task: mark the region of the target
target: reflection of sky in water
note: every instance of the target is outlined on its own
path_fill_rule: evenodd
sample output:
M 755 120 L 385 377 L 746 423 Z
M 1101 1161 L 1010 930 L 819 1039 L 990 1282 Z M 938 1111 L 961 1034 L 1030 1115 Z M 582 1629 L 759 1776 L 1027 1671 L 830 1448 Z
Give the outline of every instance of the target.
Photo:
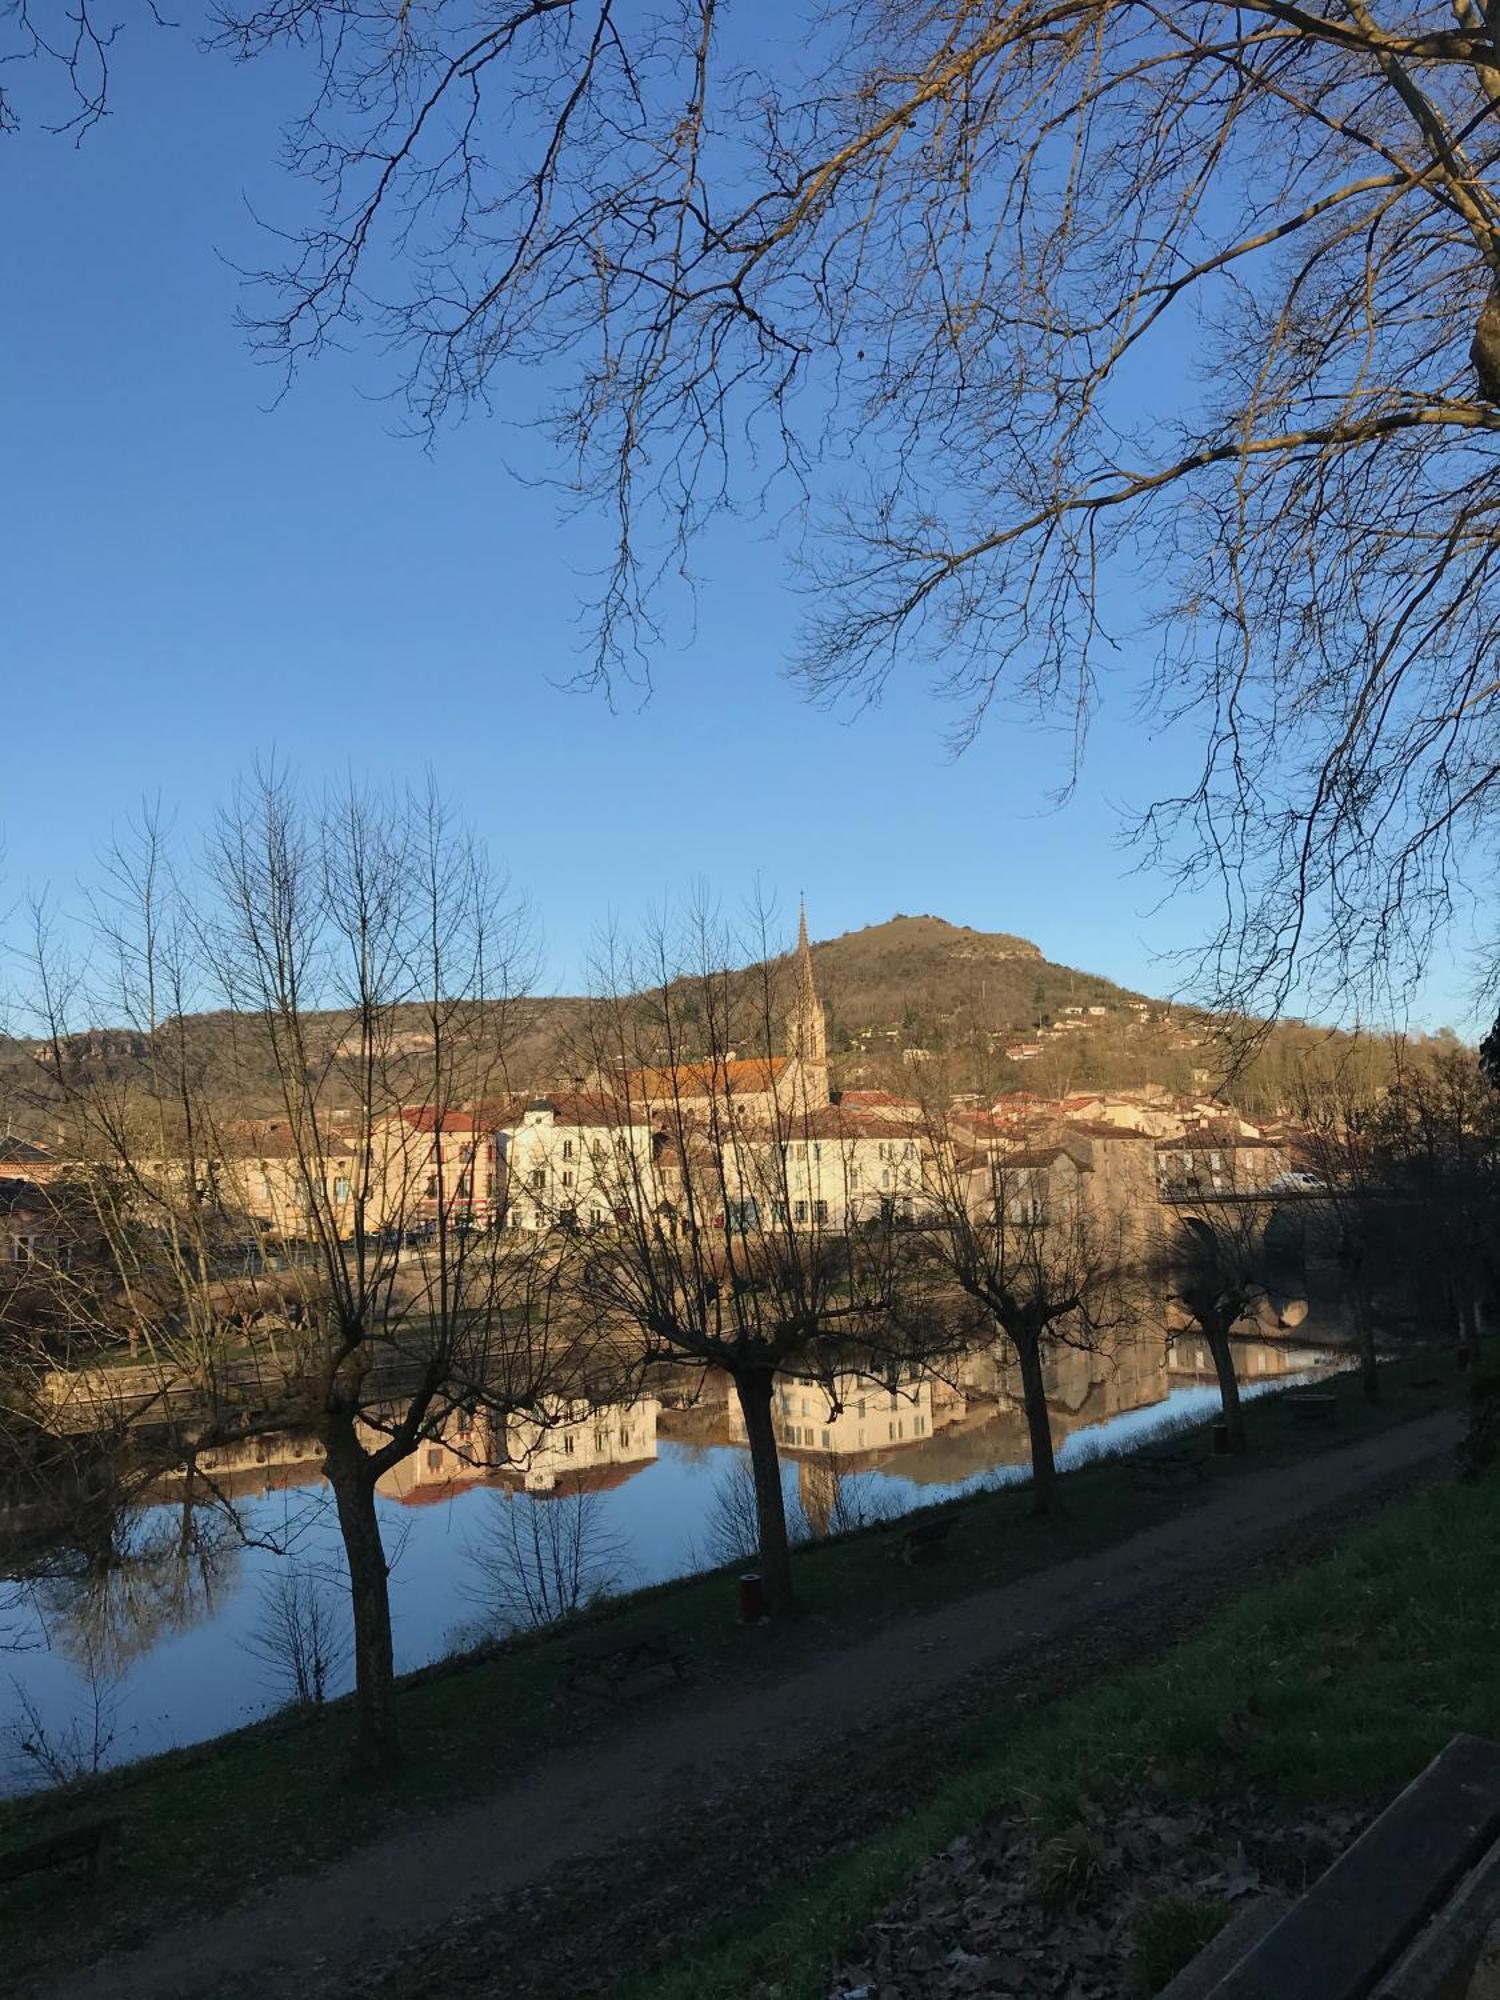
M 167 1630 L 127 1665 L 116 1692 L 116 1733 L 110 1761 L 129 1759 L 208 1737 L 265 1713 L 280 1703 L 273 1670 L 255 1655 L 251 1642 L 264 1617 L 261 1586 L 281 1565 L 284 1546 L 338 1592 L 345 1570 L 331 1497 L 321 1484 L 237 1502 L 246 1534 L 273 1545 L 231 1548 L 189 1610 L 187 1629 Z M 482 1616 L 469 1549 L 490 1508 L 557 1504 L 479 1487 L 438 1503 L 416 1506 L 381 1500 L 382 1525 L 393 1564 L 392 1601 L 398 1669 L 411 1669 L 447 1653 Z M 704 1566 L 705 1515 L 716 1485 L 743 1457 L 735 1447 L 691 1445 L 662 1440 L 658 1458 L 598 1497 L 602 1529 L 627 1551 L 622 1587 L 649 1585 Z M 15 1689 L 24 1689 L 50 1730 L 63 1730 L 74 1717 L 87 1724 L 88 1684 L 69 1656 L 68 1626 L 49 1618 L 52 1646 L 0 1655 L 0 1726 L 20 1719 Z M 1207 1417 L 1218 1405 L 1214 1388 L 1176 1388 L 1163 1400 L 1072 1433 L 1059 1447 L 1059 1464 L 1075 1466 L 1101 1450 L 1138 1443 L 1158 1428 Z M 873 1483 L 883 1512 L 905 1512 L 988 1482 L 1024 1476 L 1025 1467 L 1001 1464 L 951 1484 L 919 1483 L 886 1467 L 861 1477 Z M 0 1751 L 0 1789 L 13 1789 L 20 1777 L 8 1727 Z M 147 1531 L 178 1521 L 175 1508 L 151 1509 Z M 1245 1388 L 1246 1396 L 1290 1385 L 1285 1378 Z M 788 1503 L 796 1499 L 796 1466 L 786 1465 Z

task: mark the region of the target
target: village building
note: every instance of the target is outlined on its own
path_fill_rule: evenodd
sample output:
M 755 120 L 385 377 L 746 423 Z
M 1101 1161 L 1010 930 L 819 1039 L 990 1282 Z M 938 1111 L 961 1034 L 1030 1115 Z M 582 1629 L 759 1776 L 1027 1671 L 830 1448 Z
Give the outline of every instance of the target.
M 533 1232 L 555 1227 L 597 1229 L 656 1208 L 662 1196 L 656 1162 L 661 1136 L 645 1118 L 631 1115 L 629 1105 L 602 1092 L 538 1097 L 527 1102 L 518 1120 L 497 1131 L 494 1142 L 505 1193 L 504 1222 L 511 1229 Z
M 612 1079 L 602 1074 L 594 1082 L 617 1096 L 633 1118 L 654 1122 L 692 1118 L 748 1127 L 784 1122 L 828 1106 L 830 1098 L 826 1011 L 818 995 L 804 909 L 800 916 L 792 1004 L 783 1027 L 783 1052 L 741 1056 L 728 1051 L 667 1066 L 627 1069 Z

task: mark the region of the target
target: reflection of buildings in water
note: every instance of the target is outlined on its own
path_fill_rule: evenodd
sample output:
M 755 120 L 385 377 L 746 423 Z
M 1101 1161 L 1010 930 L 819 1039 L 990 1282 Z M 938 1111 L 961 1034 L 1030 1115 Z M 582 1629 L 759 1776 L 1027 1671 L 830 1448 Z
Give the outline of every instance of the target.
M 852 1471 L 885 1471 L 921 1485 L 955 1485 L 1000 1466 L 1027 1463 L 1029 1447 L 1014 1349 L 1003 1340 L 965 1356 L 955 1381 L 909 1376 L 894 1392 L 851 1375 L 834 1378 L 833 1395 L 814 1377 L 781 1376 L 772 1408 L 781 1455 L 796 1465 L 801 1505 L 815 1533 L 824 1533 L 838 1505 L 839 1479 Z M 1174 1384 L 1166 1335 L 1158 1322 L 1147 1322 L 1092 1349 L 1055 1343 L 1047 1350 L 1044 1371 L 1054 1444 L 1115 1417 L 1163 1402 Z M 694 1435 L 743 1446 L 747 1437 L 737 1402 L 732 1395 L 695 1420 Z M 684 1419 L 672 1412 L 667 1419 L 674 1433 Z
M 224 1500 L 252 1499 L 318 1482 L 323 1478 L 323 1448 L 312 1432 L 288 1430 L 266 1432 L 201 1450 L 195 1459 L 194 1479 Z M 182 1498 L 190 1486 L 189 1474 L 179 1467 L 153 1485 L 150 1498 L 165 1500 Z
M 528 1492 L 546 1494 L 559 1490 L 576 1491 L 621 1483 L 657 1457 L 657 1435 L 660 1404 L 654 1397 L 625 1405 L 577 1406 L 577 1414 L 566 1421 L 555 1420 L 546 1425 L 516 1421 L 507 1428 L 508 1462 L 521 1472 L 522 1483 Z M 601 1478 L 607 1472 L 617 1476 Z
M 631 1404 L 598 1406 L 585 1402 L 559 1403 L 541 1420 L 496 1421 L 487 1414 L 455 1411 L 440 1436 L 428 1439 L 380 1478 L 376 1489 L 385 1497 L 406 1505 L 434 1504 L 478 1485 L 517 1485 L 536 1495 L 594 1490 L 622 1483 L 656 1458 L 659 1403 L 652 1397 Z
M 1329 1356 L 1315 1347 L 1287 1342 L 1273 1342 L 1236 1336 L 1231 1339 L 1237 1378 L 1243 1387 L 1246 1383 L 1305 1373 L 1327 1364 Z M 1173 1386 L 1215 1386 L 1217 1377 L 1208 1341 L 1195 1334 L 1177 1334 L 1172 1338 L 1168 1352 L 1168 1373 Z
M 651 1397 L 628 1405 L 560 1404 L 545 1422 L 514 1420 L 497 1424 L 487 1412 L 452 1411 L 439 1434 L 428 1437 L 380 1478 L 376 1489 L 384 1498 L 408 1505 L 433 1504 L 477 1485 L 504 1483 L 540 1494 L 620 1483 L 657 1457 L 658 1401 Z M 281 1430 L 232 1441 L 200 1453 L 196 1463 L 201 1485 L 225 1500 L 243 1500 L 322 1481 L 324 1451 L 312 1432 Z M 150 1497 L 166 1501 L 183 1497 L 188 1476 L 179 1470 L 155 1483 Z M 388 1435 L 377 1422 L 360 1424 L 362 1443 L 376 1450 Z

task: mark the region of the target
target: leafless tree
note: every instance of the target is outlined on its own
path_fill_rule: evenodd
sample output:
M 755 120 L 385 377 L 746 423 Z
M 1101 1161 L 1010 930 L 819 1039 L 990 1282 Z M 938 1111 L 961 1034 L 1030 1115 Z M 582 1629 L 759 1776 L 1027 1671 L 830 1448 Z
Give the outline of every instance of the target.
M 349 1631 L 324 1580 L 299 1561 L 285 1558 L 262 1584 L 260 1618 L 249 1640 L 250 1648 L 270 1670 L 276 1686 L 300 1706 L 321 1706 L 350 1654 Z
M 1222 990 L 1274 1001 L 1293 977 L 1370 973 L 1440 918 L 1495 781 L 1493 452 L 1484 440 L 1500 426 L 1500 183 L 1497 178 L 1500 18 L 1488 0 L 1183 0 L 833 0 L 776 36 L 724 0 L 690 0 L 665 14 L 608 0 L 526 0 L 394 15 L 358 0 L 270 0 L 231 9 L 224 37 L 239 56 L 293 46 L 316 70 L 289 156 L 322 203 L 277 269 L 257 329 L 275 352 L 294 361 L 365 318 L 396 348 L 417 424 L 431 426 L 492 395 L 508 362 L 572 363 L 554 417 L 579 492 L 610 508 L 613 555 L 599 606 L 596 673 L 641 672 L 661 583 L 711 517 L 757 497 L 810 509 L 816 601 L 803 666 L 818 695 L 869 700 L 909 658 L 927 659 L 964 736 L 999 698 L 1081 733 L 1132 602 L 1166 623 L 1156 695 L 1163 716 L 1198 723 L 1204 757 L 1142 829 L 1190 879 L 1212 869 L 1228 900 L 1211 967 Z M 824 465 L 854 463 L 842 488 Z
M 47 1786 L 64 1785 L 97 1774 L 108 1761 L 119 1732 L 119 1672 L 90 1650 L 77 1661 L 86 1692 L 83 1709 L 60 1725 L 49 1723 L 31 1692 L 15 1681 L 12 1690 L 17 1712 L 6 1729 L 15 1769 L 28 1782 Z
M 538 1497 L 508 1492 L 490 1494 L 487 1516 L 468 1550 L 479 1579 L 477 1594 L 489 1620 L 502 1631 L 538 1629 L 574 1614 L 618 1587 L 626 1568 L 627 1550 L 622 1538 L 611 1530 L 601 1494 L 582 1489 Z
M 352 1602 L 357 1763 L 376 1772 L 397 1756 L 388 1566 L 376 1505 L 377 1482 L 417 1451 L 481 1410 L 496 1415 L 539 1408 L 582 1367 L 583 1339 L 554 1316 L 556 1261 L 542 1244 L 503 1238 L 479 1191 L 506 1081 L 509 1009 L 523 960 L 524 927 L 481 856 L 434 794 L 386 800 L 351 791 L 313 805 L 274 773 L 251 784 L 222 816 L 205 867 L 190 878 L 173 870 L 158 827 L 119 848 L 111 890 L 92 910 L 93 964 L 78 978 L 45 928 L 36 953 L 46 1086 L 65 1111 L 109 1256 L 111 1285 L 60 1268 L 77 1358 L 102 1365 L 51 1373 L 98 1398 L 114 1423 L 160 1425 L 190 1467 L 261 1427 L 310 1429 L 321 1445 L 347 1555 Z M 76 1011 L 136 1028 L 145 1061 L 116 1073 L 81 1054 L 69 1033 Z M 272 1185 L 285 1271 L 245 1252 L 251 1166 Z M 272 1164 L 238 1117 L 252 1073 L 273 1091 L 280 1147 Z M 215 998 L 226 1009 L 207 1043 L 191 1012 Z M 115 1365 L 128 1338 L 135 1368 Z
M 1495 1282 L 1495 1233 L 1500 1210 L 1500 1104 L 1470 1049 L 1400 1049 L 1392 1081 L 1367 1121 L 1377 1213 L 1385 1217 L 1419 1274 L 1417 1282 L 1438 1301 L 1463 1367 L 1477 1358 L 1480 1338 L 1479 1305 Z
M 1140 830 L 1187 879 L 1212 871 L 1227 900 L 1208 968 L 1221 992 L 1272 1003 L 1303 968 L 1313 985 L 1372 975 L 1441 920 L 1495 781 L 1493 449 L 1500 413 L 1500 193 L 1497 177 L 1500 17 L 1488 0 L 829 0 L 768 33 L 757 11 L 697 0 L 662 11 L 609 0 L 496 0 L 393 10 L 361 0 L 248 0 L 223 10 L 222 46 L 308 65 L 307 112 L 288 133 L 287 165 L 308 184 L 312 211 L 279 235 L 251 323 L 272 354 L 293 365 L 362 325 L 392 354 L 419 430 L 498 394 L 510 364 L 545 364 L 563 476 L 611 517 L 592 672 L 643 676 L 664 587 L 712 519 L 754 503 L 807 513 L 816 598 L 802 666 L 817 695 L 871 700 L 908 660 L 927 661 L 966 738 L 996 700 L 1051 719 L 1076 743 L 1102 691 L 1099 671 L 1140 610 L 1164 632 L 1153 694 L 1162 717 L 1195 723 L 1204 752 Z M 25 2 L 8 10 L 13 53 L 52 59 L 85 122 L 99 112 L 107 38 L 88 9 Z
M 924 1177 L 928 1219 L 922 1230 L 922 1245 L 934 1269 L 963 1303 L 969 1340 L 1002 1338 L 1015 1354 L 1031 1454 L 1033 1506 L 1038 1515 L 1055 1515 L 1061 1505 L 1047 1393 L 1046 1368 L 1049 1349 L 1062 1345 L 1098 1346 L 1126 1320 L 1127 1217 L 1091 1197 L 1087 1163 L 1061 1141 L 952 1109 L 943 1080 L 932 1078 L 924 1094 Z
M 1391 1189 L 1387 1141 L 1381 1137 L 1389 1118 L 1384 1106 L 1391 1079 L 1399 1069 L 1400 1053 L 1396 1048 L 1384 1078 L 1374 1083 L 1368 1066 L 1356 1060 L 1300 1074 L 1293 1080 L 1292 1101 L 1300 1148 L 1319 1189 L 1307 1208 L 1335 1240 L 1342 1287 L 1360 1359 L 1362 1390 L 1367 1402 L 1379 1401 L 1378 1341 L 1372 1298 L 1373 1233 L 1390 1222 L 1388 1199 Z
M 1213 1361 L 1231 1452 L 1245 1452 L 1248 1442 L 1232 1340 L 1233 1332 L 1264 1295 L 1264 1210 L 1231 1186 L 1206 1198 L 1182 1194 L 1169 1202 L 1165 1214 L 1160 1256 L 1176 1299 L 1203 1336 Z
M 727 1374 L 742 1414 L 756 1494 L 759 1555 L 769 1602 L 778 1611 L 792 1602 L 791 1561 L 777 1440 L 776 1377 L 788 1367 L 823 1384 L 833 1405 L 844 1373 L 884 1376 L 909 1364 L 929 1330 L 903 1283 L 904 1243 L 895 1209 L 849 1185 L 849 1146 L 832 1116 L 806 950 L 792 963 L 770 949 L 764 912 L 754 919 L 748 948 L 701 905 L 650 928 L 638 954 L 617 953 L 604 964 L 587 1046 L 578 1056 L 606 1092 L 619 1143 L 605 1146 L 597 1172 L 611 1226 L 581 1236 L 568 1267 L 576 1301 L 633 1344 L 644 1370 L 671 1364 Z

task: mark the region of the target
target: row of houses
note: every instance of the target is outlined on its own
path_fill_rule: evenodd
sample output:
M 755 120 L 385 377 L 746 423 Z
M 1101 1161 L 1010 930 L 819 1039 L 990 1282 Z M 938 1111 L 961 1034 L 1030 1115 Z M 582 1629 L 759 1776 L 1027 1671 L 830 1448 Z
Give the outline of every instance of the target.
M 804 921 L 799 942 L 796 991 L 779 1052 L 603 1070 L 560 1091 L 470 1105 L 394 1107 L 376 1117 L 337 1109 L 314 1119 L 223 1120 L 195 1159 L 143 1163 L 168 1197 L 180 1197 L 185 1184 L 232 1228 L 292 1241 L 319 1231 L 423 1239 L 443 1225 L 463 1230 L 594 1231 L 646 1215 L 694 1227 L 830 1229 L 919 1221 L 960 1189 L 978 1212 L 1002 1198 L 1036 1218 L 1067 1194 L 1112 1217 L 1149 1211 L 1160 1199 L 1267 1187 L 1285 1173 L 1294 1149 L 1290 1136 L 1267 1132 L 1210 1101 L 1175 1097 L 1161 1089 L 1085 1093 L 1053 1101 L 1025 1092 L 941 1106 L 886 1091 L 830 1089 L 825 1012 L 817 993 Z M 0 1140 L 0 1176 L 40 1188 L 69 1169 L 38 1144 Z M 35 1247 L 35 1219 L 23 1196 L 13 1196 L 5 1223 L 11 1260 L 23 1260 Z

